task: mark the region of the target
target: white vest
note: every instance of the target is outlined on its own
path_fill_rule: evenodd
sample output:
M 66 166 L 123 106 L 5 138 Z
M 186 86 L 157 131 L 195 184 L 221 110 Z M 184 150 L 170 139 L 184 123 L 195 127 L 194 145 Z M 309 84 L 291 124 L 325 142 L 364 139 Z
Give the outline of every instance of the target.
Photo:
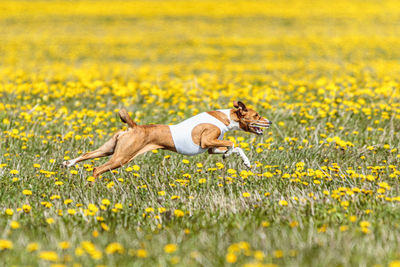
M 171 133 L 175 146 L 177 152 L 181 154 L 188 155 L 196 155 L 204 152 L 208 149 L 203 149 L 198 145 L 193 142 L 192 136 L 192 132 L 195 127 L 200 124 L 205 123 L 212 124 L 218 127 L 221 132 L 218 138 L 220 141 L 224 137 L 224 133 L 230 130 L 224 123 L 213 116 L 205 112 L 203 112 L 180 123 L 176 125 L 169 125 Z M 229 110 L 219 110 L 228 115 L 229 119 Z

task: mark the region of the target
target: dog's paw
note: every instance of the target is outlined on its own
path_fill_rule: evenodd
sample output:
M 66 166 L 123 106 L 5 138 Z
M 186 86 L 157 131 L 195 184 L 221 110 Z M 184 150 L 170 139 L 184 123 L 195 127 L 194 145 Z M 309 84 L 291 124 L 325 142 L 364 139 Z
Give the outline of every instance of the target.
M 74 164 L 71 164 L 71 161 L 70 161 L 66 160 L 68 161 L 63 161 L 62 164 L 63 167 L 66 168 L 70 167 Z
M 251 163 L 248 161 L 244 161 L 244 165 L 248 168 L 251 168 Z

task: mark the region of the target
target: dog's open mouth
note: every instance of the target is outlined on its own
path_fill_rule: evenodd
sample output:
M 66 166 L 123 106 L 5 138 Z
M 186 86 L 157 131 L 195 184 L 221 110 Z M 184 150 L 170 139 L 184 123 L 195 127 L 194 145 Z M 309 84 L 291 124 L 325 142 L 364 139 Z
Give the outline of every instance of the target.
M 264 131 L 264 129 L 260 127 L 255 126 L 251 126 L 251 127 L 256 134 L 258 135 L 262 135 Z
M 266 129 L 270 127 L 271 122 L 265 123 L 257 122 L 255 123 L 251 123 L 250 126 L 257 135 L 262 135 L 264 131 L 264 129 Z

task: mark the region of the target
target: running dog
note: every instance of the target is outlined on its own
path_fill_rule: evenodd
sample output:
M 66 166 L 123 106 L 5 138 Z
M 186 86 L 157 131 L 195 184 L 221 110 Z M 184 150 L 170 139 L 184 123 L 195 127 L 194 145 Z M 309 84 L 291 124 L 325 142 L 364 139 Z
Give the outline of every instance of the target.
M 129 162 L 141 154 L 156 149 L 165 149 L 185 155 L 196 155 L 205 152 L 207 149 L 209 154 L 223 154 L 224 158 L 233 153 L 240 155 L 246 167 L 252 167 L 249 160 L 241 148 L 235 147 L 233 142 L 222 139 L 225 133 L 232 130 L 241 130 L 259 135 L 263 134 L 264 128 L 268 128 L 273 123 L 262 117 L 255 110 L 249 109 L 241 102 L 233 101 L 234 109 L 225 109 L 200 113 L 176 125 L 137 125 L 129 115 L 127 111 L 123 109 L 119 111 L 119 115 L 122 121 L 130 127 L 125 131 L 119 131 L 114 134 L 112 138 L 96 150 L 84 154 L 74 159 L 62 162 L 65 167 L 70 167 L 79 162 L 90 159 L 108 156 L 112 155 L 109 161 L 102 165 L 93 169 L 93 175 L 95 178 L 104 173 L 120 167 Z

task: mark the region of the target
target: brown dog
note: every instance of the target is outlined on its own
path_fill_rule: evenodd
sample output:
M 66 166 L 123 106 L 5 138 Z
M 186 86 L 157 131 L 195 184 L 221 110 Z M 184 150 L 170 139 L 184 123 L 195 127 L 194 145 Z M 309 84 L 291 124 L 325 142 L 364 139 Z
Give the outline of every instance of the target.
M 129 125 L 128 130 L 115 133 L 113 137 L 98 149 L 94 151 L 86 153 L 74 159 L 62 162 L 65 167 L 70 167 L 81 161 L 112 155 L 111 159 L 100 167 L 94 168 L 93 175 L 95 178 L 103 173 L 117 168 L 129 162 L 139 155 L 155 149 L 164 149 L 187 155 L 194 155 L 205 152 L 207 149 L 209 154 L 221 154 L 225 157 L 233 153 L 239 154 L 247 168 L 251 166 L 249 161 L 241 148 L 235 147 L 233 142 L 222 139 L 225 132 L 232 130 L 241 130 L 259 135 L 263 134 L 263 128 L 268 128 L 272 122 L 262 117 L 255 111 L 251 109 L 247 109 L 243 102 L 233 102 L 234 109 L 228 109 L 201 113 L 182 122 L 176 125 L 138 125 L 132 120 L 127 111 L 123 109 L 119 113 L 121 120 Z

